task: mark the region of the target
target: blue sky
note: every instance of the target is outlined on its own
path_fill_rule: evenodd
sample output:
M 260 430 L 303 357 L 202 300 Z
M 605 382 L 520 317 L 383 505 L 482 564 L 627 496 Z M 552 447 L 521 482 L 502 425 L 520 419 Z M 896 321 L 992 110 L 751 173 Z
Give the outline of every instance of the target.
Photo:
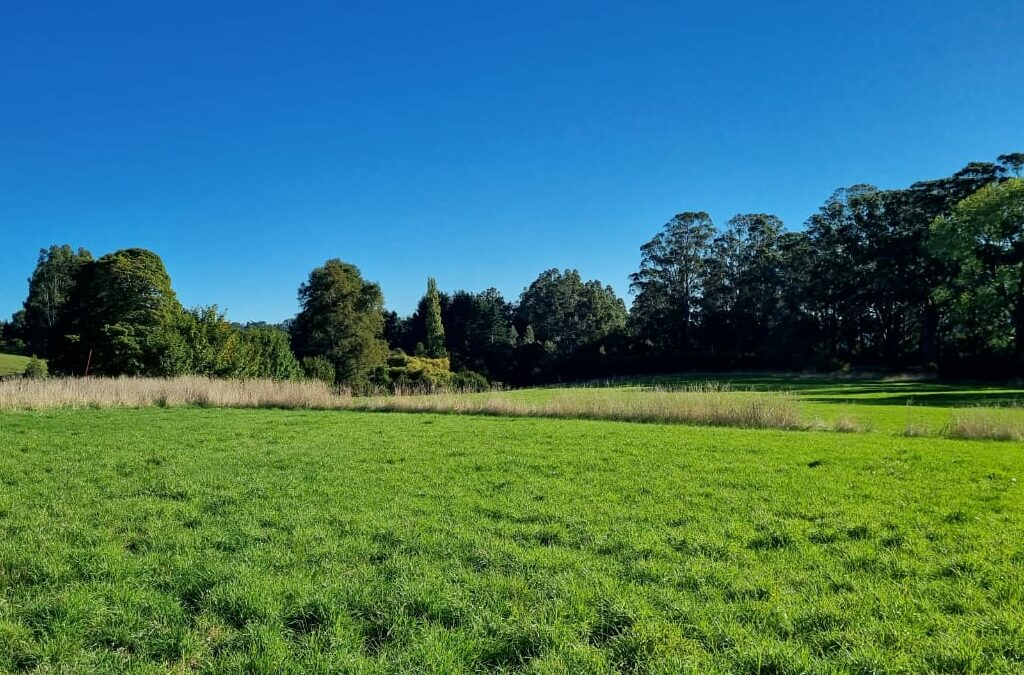
M 131 245 L 151 248 L 162 256 L 185 305 L 218 304 L 235 320 L 283 320 L 296 312 L 296 289 L 311 268 L 334 256 L 356 264 L 383 288 L 389 307 L 408 313 L 432 274 L 443 290 L 496 288 L 513 298 L 543 269 L 573 267 L 626 293 L 640 248 L 674 212 L 708 209 L 719 225 L 738 212 L 774 212 L 796 230 L 836 187 L 865 181 L 889 188 L 951 173 L 966 163 L 1024 149 L 1024 70 L 1019 63 L 1024 4 L 1017 1 L 722 2 L 306 3 L 301 2 L 7 3 L 0 25 L 0 316 L 19 308 L 39 247 L 68 242 L 100 254 Z

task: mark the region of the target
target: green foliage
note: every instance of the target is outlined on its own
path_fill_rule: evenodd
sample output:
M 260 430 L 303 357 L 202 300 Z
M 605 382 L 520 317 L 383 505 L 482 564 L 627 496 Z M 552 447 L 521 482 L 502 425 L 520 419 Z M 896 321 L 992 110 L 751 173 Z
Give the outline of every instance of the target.
M 444 358 L 448 356 L 445 344 L 445 330 L 442 320 L 440 300 L 435 279 L 431 277 L 428 281 L 427 291 L 422 302 L 425 331 L 424 356 L 435 359 Z
M 209 672 L 355 672 L 758 673 L 938 672 L 1019 673 L 1024 502 L 1019 498 L 1024 455 L 1011 443 L 590 422 L 457 416 L 180 408 L 0 413 L 0 496 L 5 528 L 0 550 L 4 589 L 0 636 L 0 671 L 119 673 L 197 669 Z
M 444 312 L 446 335 L 453 367 L 457 370 L 469 370 L 486 374 L 496 378 L 506 377 L 512 367 L 517 340 L 516 332 L 513 322 L 513 308 L 496 289 L 491 288 L 481 293 L 459 291 L 453 294 Z
M 686 212 L 677 215 L 663 227 L 662 231 L 641 247 L 641 265 L 639 271 L 631 276 L 631 287 L 636 294 L 631 317 L 633 328 L 639 338 L 658 350 L 678 353 L 687 358 L 692 347 L 692 330 L 696 322 L 695 316 L 706 279 L 706 269 L 715 232 L 714 224 L 707 212 Z
M 24 371 L 24 376 L 31 379 L 44 379 L 48 377 L 48 368 L 45 361 L 34 356 L 27 361 Z
M 389 355 L 387 371 L 388 380 L 395 389 L 411 389 L 429 391 L 447 388 L 452 385 L 453 377 L 450 367 L 450 361 L 448 357 L 434 358 L 423 356 L 409 356 L 400 350 Z
M 303 369 L 290 347 L 290 336 L 284 330 L 271 326 L 252 326 L 241 331 L 242 340 L 246 344 L 251 355 L 249 368 L 250 376 L 278 380 L 300 379 L 304 374 Z
M 1020 363 L 1024 363 L 1024 179 L 1015 178 L 1001 183 L 986 186 L 957 205 L 949 216 L 937 218 L 932 227 L 932 249 L 952 272 L 948 284 L 936 289 L 934 297 L 939 304 L 948 308 L 946 323 L 950 337 L 961 351 L 989 351 L 1010 353 Z
M 11 321 L 7 322 L 0 321 L 0 349 L 11 351 L 17 353 L 22 353 L 26 351 L 26 345 L 24 339 L 24 318 L 25 312 L 23 309 L 16 312 L 12 315 Z
M 333 258 L 311 272 L 309 278 L 299 289 L 300 310 L 291 327 L 292 344 L 297 356 L 304 358 L 314 356 L 324 357 L 334 366 L 337 383 L 359 385 L 367 382 L 372 373 L 385 365 L 388 349 L 382 337 L 384 327 L 383 296 L 377 284 L 364 281 L 357 267 Z
M 1021 177 L 1022 170 L 1024 170 L 1024 153 L 1018 152 L 1016 153 L 1009 153 L 998 156 L 998 160 L 1008 171 L 1012 172 L 1015 177 Z
M 778 218 L 765 214 L 736 215 L 724 231 L 718 231 L 705 211 L 679 214 L 641 250 L 641 268 L 631 279 L 636 298 L 629 318 L 634 339 L 631 355 L 639 367 L 664 370 L 684 367 L 727 368 L 748 366 L 833 369 L 846 362 L 853 368 L 901 368 L 938 362 L 953 366 L 965 352 L 955 345 L 958 329 L 950 324 L 940 325 L 944 300 L 932 290 L 944 285 L 955 264 L 941 255 L 937 261 L 927 245 L 932 220 L 949 214 L 957 203 L 985 186 L 999 184 L 1014 166 L 1014 155 L 1001 156 L 1002 165 L 974 161 L 950 177 L 916 183 L 907 189 L 883 191 L 866 184 L 837 190 L 808 221 L 804 232 L 785 233 Z M 978 354 L 999 355 L 993 345 L 968 337 Z M 943 343 L 952 340 L 954 349 L 943 352 Z
M 94 262 L 82 264 L 77 283 L 58 326 L 63 336 L 63 343 L 54 360 L 58 370 L 70 374 L 83 374 L 87 363 L 91 362 L 91 373 L 107 375 L 147 375 L 163 373 L 167 330 L 179 319 L 182 309 L 171 287 L 170 279 L 159 256 L 145 249 L 125 249 L 104 256 Z
M 306 377 L 310 379 L 318 380 L 331 385 L 335 384 L 336 374 L 333 363 L 325 357 L 322 356 L 304 357 L 301 363 L 301 365 Z
M 47 357 L 52 356 L 61 341 L 57 330 L 58 324 L 75 289 L 82 266 L 92 261 L 92 255 L 86 250 L 81 248 L 76 252 L 68 244 L 40 250 L 36 267 L 29 281 L 28 296 L 24 303 L 24 314 L 21 318 L 21 336 L 28 348 Z
M 161 333 L 161 372 L 166 375 L 197 374 L 211 377 L 285 379 L 300 379 L 303 375 L 302 369 L 290 348 L 288 333 L 270 326 L 258 326 L 242 329 L 228 322 L 215 306 L 182 311 Z
M 301 312 L 289 328 L 292 345 L 300 357 L 322 356 L 331 362 L 337 381 L 356 388 L 388 382 L 387 346 L 427 358 L 449 357 L 454 370 L 472 370 L 495 380 L 520 384 L 689 368 L 922 369 L 970 376 L 1024 374 L 1024 294 L 1021 289 L 1020 181 L 1024 153 L 1007 153 L 994 162 L 972 162 L 951 176 L 916 183 L 905 189 L 883 190 L 863 184 L 837 190 L 798 232 L 785 232 L 777 217 L 759 213 L 736 215 L 720 232 L 705 211 L 681 212 L 641 249 L 640 269 L 630 278 L 636 297 L 630 313 L 609 286 L 582 280 L 576 270 L 547 270 L 525 289 L 517 305 L 505 301 L 497 291 L 441 293 L 432 278 L 416 311 L 409 318 L 385 311 L 379 286 L 363 280 L 357 267 L 333 259 L 314 271 L 300 289 Z M 44 355 L 55 373 L 82 374 L 91 361 L 91 373 L 117 375 L 196 373 L 230 377 L 297 377 L 302 369 L 277 334 L 240 332 L 215 310 L 182 311 L 158 255 L 138 248 L 119 251 L 93 261 L 89 252 L 64 245 L 42 250 L 22 309 L 0 327 L 0 344 L 5 350 Z
M 491 384 L 485 376 L 479 373 L 466 370 L 453 373 L 451 380 L 450 385 L 455 390 L 466 392 L 482 392 L 490 390 Z
M 555 352 L 560 355 L 567 355 L 584 346 L 600 342 L 612 333 L 625 327 L 627 314 L 624 302 L 617 297 L 610 286 L 604 286 L 597 280 L 583 282 L 578 271 L 550 269 L 540 274 L 522 294 L 518 309 L 518 316 L 521 324 L 532 328 L 538 341 L 551 343 Z

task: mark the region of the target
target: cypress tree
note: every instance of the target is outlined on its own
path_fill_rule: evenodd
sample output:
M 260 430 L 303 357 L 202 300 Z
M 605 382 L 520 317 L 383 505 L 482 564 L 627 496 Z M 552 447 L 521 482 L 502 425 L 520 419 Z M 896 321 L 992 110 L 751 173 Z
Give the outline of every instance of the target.
M 443 358 L 447 356 L 444 327 L 442 321 L 440 299 L 435 279 L 431 277 L 428 281 L 427 290 L 424 300 L 425 348 L 425 356 L 432 358 Z

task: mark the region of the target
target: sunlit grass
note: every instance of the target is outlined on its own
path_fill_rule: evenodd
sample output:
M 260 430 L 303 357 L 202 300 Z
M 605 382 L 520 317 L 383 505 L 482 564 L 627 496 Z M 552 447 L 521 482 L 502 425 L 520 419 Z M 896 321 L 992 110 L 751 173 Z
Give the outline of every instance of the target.
M 0 377 L 15 375 L 19 375 L 23 373 L 29 361 L 29 357 L 14 354 L 0 353 Z
M 443 391 L 426 394 L 407 392 L 398 395 L 358 396 L 315 382 L 278 382 L 266 380 L 231 380 L 185 377 L 177 378 L 53 378 L 43 381 L 16 379 L 0 382 L 0 409 L 41 409 L 65 407 L 147 407 L 186 406 L 423 412 L 472 415 L 547 417 L 669 423 L 750 428 L 827 430 L 858 433 L 875 431 L 903 436 L 944 435 L 1020 441 L 1018 430 L 1024 423 L 1024 409 L 1017 403 L 1021 390 L 943 385 L 941 392 L 934 391 L 935 383 L 853 381 L 799 389 L 793 379 L 721 380 L 692 379 L 668 384 L 660 382 L 611 387 L 557 387 L 477 393 Z M 915 387 L 926 387 L 924 394 L 949 405 L 930 405 L 924 395 L 915 399 Z
M 957 672 L 1017 673 L 1024 662 L 1024 491 L 1024 455 L 1017 444 L 864 434 L 841 434 L 508 417 L 156 407 L 0 412 L 0 672 L 550 672 L 554 673 Z

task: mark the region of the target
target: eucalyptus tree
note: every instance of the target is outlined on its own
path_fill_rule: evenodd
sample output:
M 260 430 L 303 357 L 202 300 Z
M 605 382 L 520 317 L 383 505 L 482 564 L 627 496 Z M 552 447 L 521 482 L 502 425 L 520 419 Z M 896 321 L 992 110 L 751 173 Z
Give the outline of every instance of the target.
M 641 262 L 639 271 L 631 275 L 631 288 L 636 295 L 630 317 L 633 330 L 638 338 L 655 350 L 673 351 L 687 358 L 692 347 L 693 329 L 699 322 L 699 302 L 703 295 L 707 278 L 707 262 L 710 257 L 716 230 L 708 212 L 684 212 L 673 217 L 655 237 L 641 247 Z

